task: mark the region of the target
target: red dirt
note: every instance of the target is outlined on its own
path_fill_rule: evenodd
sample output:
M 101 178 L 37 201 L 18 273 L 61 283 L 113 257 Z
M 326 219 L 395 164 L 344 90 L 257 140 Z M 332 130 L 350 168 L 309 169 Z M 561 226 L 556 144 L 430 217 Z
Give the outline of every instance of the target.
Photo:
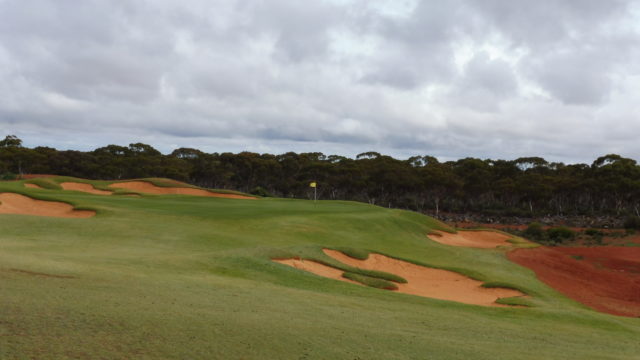
M 640 247 L 539 247 L 532 249 L 517 249 L 507 254 L 508 258 L 518 264 L 532 269 L 540 280 L 567 296 L 595 310 L 615 315 L 634 317 L 640 317 Z
M 108 187 L 125 189 L 138 192 L 159 195 L 172 194 L 189 195 L 211 197 L 215 197 L 239 199 L 246 199 L 255 200 L 256 198 L 248 196 L 233 194 L 217 193 L 202 189 L 182 187 L 160 187 L 145 181 L 129 181 L 125 182 L 115 183 L 110 185 Z

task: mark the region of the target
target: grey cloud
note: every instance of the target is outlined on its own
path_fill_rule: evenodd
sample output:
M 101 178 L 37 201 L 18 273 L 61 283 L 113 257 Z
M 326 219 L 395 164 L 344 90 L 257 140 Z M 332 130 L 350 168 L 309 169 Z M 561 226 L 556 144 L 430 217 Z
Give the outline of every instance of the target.
M 640 149 L 633 138 L 620 136 L 619 128 L 640 130 L 635 102 L 638 89 L 633 79 L 638 73 L 638 28 L 631 2 L 571 1 L 420 1 L 404 16 L 391 16 L 365 0 L 299 2 L 294 0 L 255 1 L 251 0 L 118 1 L 96 0 L 0 0 L 0 129 L 46 145 L 85 148 L 114 143 L 147 142 L 167 152 L 177 146 L 201 147 L 207 151 L 318 151 L 351 155 L 370 150 L 401 156 L 430 153 L 442 157 L 536 155 L 572 158 L 625 150 L 640 158 Z

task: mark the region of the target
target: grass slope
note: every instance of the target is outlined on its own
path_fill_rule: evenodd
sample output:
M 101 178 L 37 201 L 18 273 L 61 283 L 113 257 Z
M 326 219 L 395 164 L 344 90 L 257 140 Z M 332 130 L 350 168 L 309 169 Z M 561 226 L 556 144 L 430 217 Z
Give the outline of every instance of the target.
M 136 198 L 94 195 L 68 191 L 27 189 L 19 182 L 0 183 L 0 192 L 11 191 L 97 209 L 98 216 L 87 219 L 66 219 L 0 214 L 0 359 L 110 359 L 119 358 L 152 359 L 558 359 L 636 359 L 640 351 L 640 319 L 622 318 L 594 312 L 564 297 L 537 280 L 531 271 L 509 262 L 500 250 L 484 250 L 445 246 L 427 239 L 425 234 L 442 225 L 423 215 L 351 202 L 266 199 L 253 201 L 173 195 Z M 533 308 L 489 308 L 407 295 L 326 279 L 269 261 L 275 257 L 298 256 L 332 262 L 322 251 L 323 247 L 352 249 L 353 254 L 365 257 L 369 250 L 441 268 L 455 268 L 484 281 L 517 288 L 534 296 L 524 301 Z

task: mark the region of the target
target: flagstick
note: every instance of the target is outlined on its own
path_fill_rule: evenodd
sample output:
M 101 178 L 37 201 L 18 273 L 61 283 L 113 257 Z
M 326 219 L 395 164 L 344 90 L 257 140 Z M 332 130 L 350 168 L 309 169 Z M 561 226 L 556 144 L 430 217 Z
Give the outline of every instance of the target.
M 317 200 L 317 182 L 316 185 L 314 188 L 314 202 L 318 201 Z

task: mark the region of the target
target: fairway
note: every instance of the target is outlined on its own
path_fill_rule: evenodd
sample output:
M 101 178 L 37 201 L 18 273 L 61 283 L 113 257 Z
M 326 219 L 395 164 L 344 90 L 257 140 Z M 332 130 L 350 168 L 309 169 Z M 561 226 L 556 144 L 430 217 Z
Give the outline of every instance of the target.
M 22 181 L 0 182 L 0 194 L 15 193 L 38 200 L 57 201 L 76 206 L 72 211 L 95 212 L 95 216 L 83 218 L 0 214 L 0 359 L 572 359 L 638 359 L 640 352 L 640 319 L 598 313 L 566 297 L 538 280 L 533 271 L 507 260 L 504 247 L 486 249 L 446 245 L 427 238 L 428 233 L 453 231 L 443 224 L 421 214 L 346 201 L 315 201 L 254 197 L 228 191 L 215 196 L 203 189 L 171 190 L 171 183 L 157 179 L 110 187 L 110 182 L 61 177 L 29 180 L 29 188 Z M 302 259 L 340 268 L 348 269 L 322 249 L 333 249 L 348 255 L 376 253 L 426 267 L 456 272 L 491 287 L 508 288 L 514 293 L 525 293 L 528 297 L 500 299 L 501 307 L 480 306 L 401 293 L 322 277 L 276 262 L 271 259 Z M 355 275 L 391 282 L 394 276 L 362 271 Z

